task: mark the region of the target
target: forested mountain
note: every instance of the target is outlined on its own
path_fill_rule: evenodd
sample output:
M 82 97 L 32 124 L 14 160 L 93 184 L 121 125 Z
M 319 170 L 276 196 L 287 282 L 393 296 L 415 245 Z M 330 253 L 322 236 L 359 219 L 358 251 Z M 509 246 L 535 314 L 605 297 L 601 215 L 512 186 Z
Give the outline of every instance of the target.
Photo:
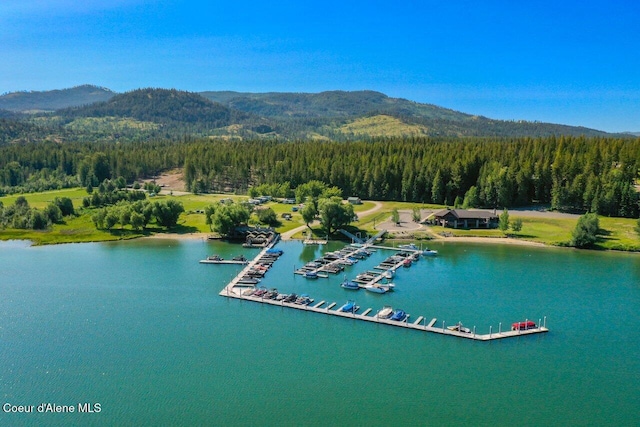
M 588 128 L 536 122 L 495 120 L 480 116 L 475 116 L 440 107 L 387 96 L 376 91 L 332 91 L 317 93 L 244 93 L 227 91 L 194 93 L 163 89 L 143 89 L 117 94 L 107 89 L 87 85 L 61 91 L 13 93 L 0 96 L 0 107 L 13 111 L 40 111 L 39 114 L 16 115 L 10 112 L 0 112 L 0 117 L 33 124 L 43 128 L 64 129 L 71 140 L 116 141 L 146 141 L 156 138 L 176 139 L 186 136 L 237 139 L 324 140 L 346 141 L 385 137 L 407 137 L 440 136 L 453 137 L 494 136 L 505 137 L 566 135 L 605 136 L 610 134 Z M 25 139 L 21 134 L 3 141 L 17 141 Z M 59 108 L 54 113 L 48 110 Z M 91 102 L 100 98 L 102 102 Z
M 107 88 L 90 85 L 82 85 L 67 89 L 47 91 L 31 91 L 7 93 L 0 96 L 0 109 L 20 112 L 39 111 L 52 111 L 63 108 L 85 105 L 108 100 L 116 94 Z
M 293 124 L 298 123 L 304 125 L 304 121 L 294 119 L 306 119 L 313 131 L 335 138 L 354 136 L 342 130 L 341 126 L 350 124 L 359 119 L 376 116 L 393 117 L 408 125 L 421 128 L 420 134 L 434 136 L 534 136 L 567 135 L 606 136 L 605 132 L 586 128 L 538 122 L 493 120 L 482 116 L 476 116 L 429 104 L 419 103 L 400 98 L 392 98 L 379 92 L 371 91 L 332 91 L 317 93 L 245 93 L 224 91 L 226 92 L 201 92 L 203 96 L 227 106 L 231 108 Z M 331 129 L 333 133 L 329 136 L 323 126 Z M 308 119 L 325 119 L 315 122 Z M 367 132 L 360 132 L 360 137 Z M 388 136 L 395 136 L 392 131 Z M 313 129 L 315 123 L 320 124 Z M 407 136 L 415 134 L 411 131 Z

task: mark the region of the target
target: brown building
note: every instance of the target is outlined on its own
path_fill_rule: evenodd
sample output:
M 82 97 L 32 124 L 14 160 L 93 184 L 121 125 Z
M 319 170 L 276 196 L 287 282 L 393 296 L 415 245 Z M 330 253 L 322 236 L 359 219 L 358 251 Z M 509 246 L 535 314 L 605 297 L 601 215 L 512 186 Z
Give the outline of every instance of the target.
M 467 229 L 474 228 L 495 228 L 498 226 L 499 218 L 495 213 L 479 210 L 445 209 L 435 212 L 430 216 L 429 221 L 434 224 L 452 228 L 463 228 Z

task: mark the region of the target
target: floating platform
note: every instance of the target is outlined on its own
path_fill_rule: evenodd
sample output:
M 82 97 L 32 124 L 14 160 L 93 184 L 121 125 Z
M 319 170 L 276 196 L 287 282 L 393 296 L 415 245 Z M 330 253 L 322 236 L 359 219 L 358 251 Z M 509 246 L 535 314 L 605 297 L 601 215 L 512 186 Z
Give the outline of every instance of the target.
M 243 261 L 235 260 L 214 260 L 204 259 L 199 261 L 200 263 L 205 264 L 213 264 L 240 265 L 244 265 L 249 263 L 248 259 Z

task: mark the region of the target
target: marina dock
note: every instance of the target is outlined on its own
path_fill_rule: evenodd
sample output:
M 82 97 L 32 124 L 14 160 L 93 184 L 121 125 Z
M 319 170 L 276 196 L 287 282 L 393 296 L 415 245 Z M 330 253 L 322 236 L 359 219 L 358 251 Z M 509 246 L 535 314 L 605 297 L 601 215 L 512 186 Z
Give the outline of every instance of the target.
M 493 331 L 491 326 L 488 334 L 477 334 L 475 326 L 470 332 L 451 330 L 447 328 L 445 322 L 436 325 L 438 319 L 434 318 L 427 324 L 427 318 L 419 315 L 413 323 L 409 322 L 409 313 L 403 321 L 396 321 L 389 319 L 379 318 L 378 311 L 374 312 L 372 308 L 367 308 L 360 314 L 349 312 L 341 312 L 333 308 L 337 306 L 337 302 L 332 302 L 323 308 L 327 301 L 323 300 L 314 305 L 310 303 L 302 304 L 267 298 L 263 294 L 259 296 L 251 295 L 246 295 L 244 291 L 253 287 L 242 283 L 242 278 L 246 276 L 257 263 L 267 254 L 268 250 L 274 246 L 277 239 L 266 247 L 220 292 L 221 296 L 301 310 L 305 311 L 344 317 L 369 322 L 444 335 L 480 341 L 487 341 L 549 332 L 546 326 L 546 318 L 538 320 L 536 327 L 522 330 L 511 330 L 503 331 L 500 324 L 498 331 Z M 394 263 L 393 267 L 398 268 L 403 262 Z M 377 246 L 376 249 L 397 249 Z M 363 248 L 353 248 L 355 252 Z M 362 247 L 372 247 L 366 244 Z M 406 248 L 401 250 L 406 252 Z

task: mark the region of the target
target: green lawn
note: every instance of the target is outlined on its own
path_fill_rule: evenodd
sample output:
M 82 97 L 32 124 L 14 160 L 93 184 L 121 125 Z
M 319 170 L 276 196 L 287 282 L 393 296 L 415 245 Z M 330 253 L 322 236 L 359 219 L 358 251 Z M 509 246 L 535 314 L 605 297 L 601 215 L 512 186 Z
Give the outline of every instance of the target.
M 87 196 L 86 190 L 79 188 L 24 194 L 31 207 L 43 208 L 56 197 L 70 197 L 79 216 L 67 218 L 65 224 L 56 224 L 48 231 L 17 230 L 13 229 L 0 230 L 0 240 L 23 239 L 30 240 L 37 244 L 46 244 L 116 240 L 136 238 L 164 232 L 181 233 L 201 232 L 206 233 L 211 232 L 205 221 L 203 211 L 206 206 L 216 203 L 223 198 L 231 198 L 235 200 L 247 199 L 247 196 L 223 195 L 196 195 L 192 194 L 177 196 L 161 193 L 150 201 L 174 198 L 183 203 L 185 211 L 180 218 L 178 226 L 170 230 L 151 227 L 139 233 L 127 227 L 122 230 L 118 228 L 110 231 L 96 230 L 90 218 L 94 209 L 82 209 L 82 199 Z M 523 227 L 519 233 L 510 233 L 510 238 L 527 240 L 552 245 L 567 245 L 571 240 L 571 234 L 577 221 L 573 219 L 538 218 L 522 217 Z M 631 251 L 640 251 L 640 238 L 634 229 L 637 223 L 634 219 L 600 217 L 600 227 L 602 231 L 596 246 L 599 249 L 607 249 Z M 440 209 L 445 206 L 398 202 L 381 202 L 383 206 L 379 211 L 361 218 L 350 227 L 355 232 L 374 234 L 380 231 L 373 226 L 389 219 L 392 209 L 409 211 L 416 207 L 423 209 Z M 276 213 L 281 224 L 277 229 L 280 234 L 305 224 L 299 212 L 292 212 L 292 205 L 271 202 L 260 207 L 271 207 Z M 447 232 L 456 236 L 505 237 L 501 230 L 457 230 L 433 226 L 429 229 L 436 234 Z M 363 212 L 374 207 L 374 202 L 366 202 L 354 206 L 355 212 Z M 0 197 L 0 201 L 6 206 L 13 204 L 18 195 Z M 429 232 L 419 231 L 407 237 L 418 240 L 429 237 Z M 325 237 L 320 226 L 313 226 L 313 237 Z M 302 238 L 308 233 L 306 229 L 293 238 Z M 285 213 L 291 214 L 291 220 L 286 220 L 281 216 Z M 256 216 L 252 215 L 251 224 L 257 224 Z M 511 220 L 519 217 L 512 213 Z
M 67 197 L 71 199 L 76 209 L 82 206 L 82 199 L 87 196 L 86 190 L 81 188 L 74 188 L 72 189 L 66 189 L 56 190 L 38 193 L 32 193 L 22 194 L 27 200 L 30 206 L 41 209 L 44 208 L 57 197 Z M 14 204 L 16 199 L 22 195 L 11 195 L 9 196 L 0 197 L 0 201 L 6 206 Z

